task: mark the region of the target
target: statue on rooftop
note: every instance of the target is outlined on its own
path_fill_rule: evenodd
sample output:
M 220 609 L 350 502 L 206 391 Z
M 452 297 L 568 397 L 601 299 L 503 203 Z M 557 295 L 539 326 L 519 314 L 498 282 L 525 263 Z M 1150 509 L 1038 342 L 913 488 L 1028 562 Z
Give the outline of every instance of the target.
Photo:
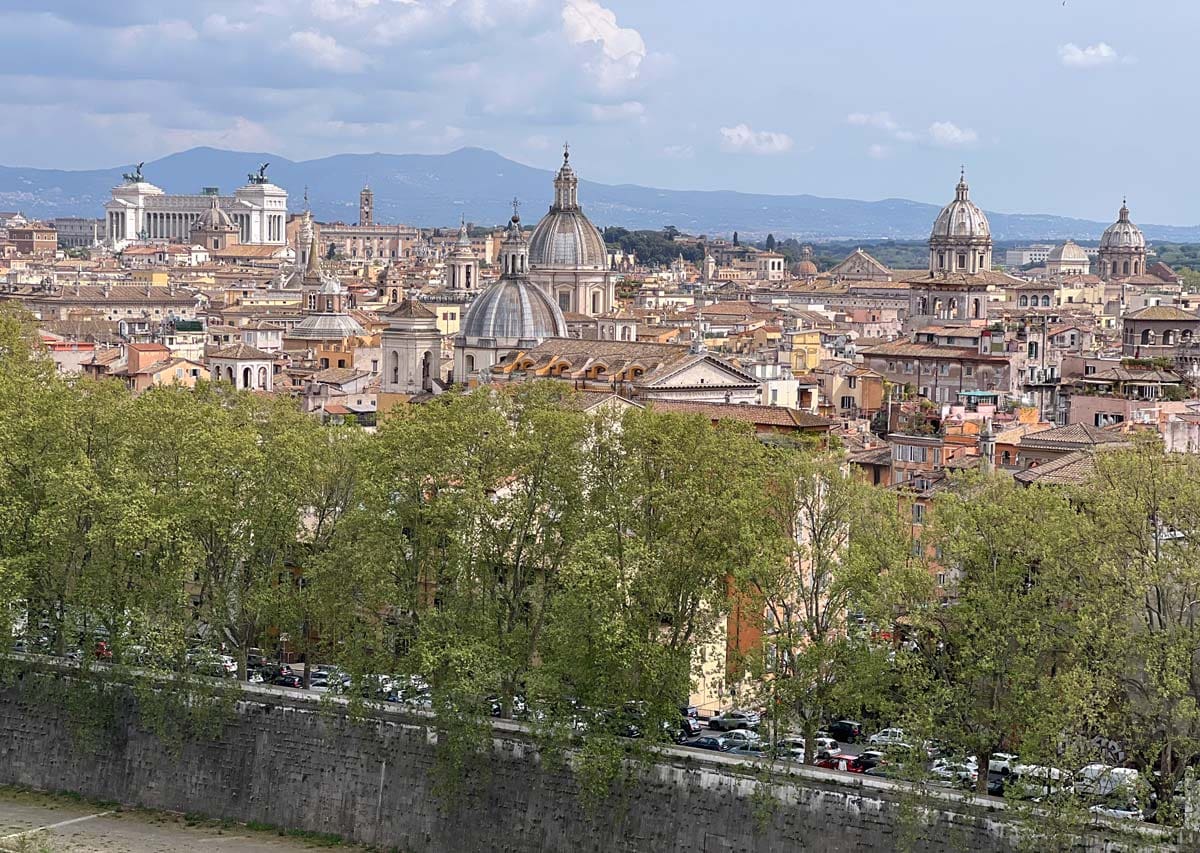
M 268 180 L 265 174 L 266 170 L 269 165 L 269 161 L 260 165 L 257 171 L 248 173 L 248 182 L 251 184 L 259 184 L 259 185 L 268 183 Z
M 122 173 L 123 180 L 130 183 L 139 183 L 143 181 L 142 167 L 144 166 L 144 161 L 137 164 L 134 172 L 130 173 Z

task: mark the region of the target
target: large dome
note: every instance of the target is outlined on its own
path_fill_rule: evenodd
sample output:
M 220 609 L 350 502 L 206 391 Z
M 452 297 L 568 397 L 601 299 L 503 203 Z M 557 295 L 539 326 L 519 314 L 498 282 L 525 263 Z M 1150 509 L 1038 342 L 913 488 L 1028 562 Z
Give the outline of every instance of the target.
M 983 211 L 969 199 L 969 189 L 963 177 L 956 188 L 956 199 L 942 209 L 936 220 L 931 233 L 931 240 L 990 239 L 990 225 Z
M 1089 259 L 1085 250 L 1079 246 L 1072 240 L 1068 239 L 1065 243 L 1053 249 L 1047 256 L 1047 263 L 1088 263 Z
M 1145 245 L 1145 238 L 1140 229 L 1130 221 L 1128 207 L 1123 203 L 1117 222 L 1110 226 L 1104 231 L 1099 244 L 1101 249 L 1143 249 Z
M 578 180 L 569 163 L 569 152 L 565 152 L 563 165 L 555 177 L 555 199 L 547 214 L 536 227 L 530 240 L 529 261 L 533 268 L 607 269 L 607 249 L 601 233 L 586 217 L 578 203 Z
M 506 277 L 502 278 L 477 297 L 468 310 L 462 322 L 460 334 L 469 339 L 489 339 L 498 341 L 531 342 L 535 343 L 551 337 L 567 337 L 566 323 L 562 312 L 546 293 L 522 277 Z
M 530 263 L 534 268 L 553 267 L 593 268 L 604 269 L 607 264 L 607 249 L 599 231 L 579 209 L 571 211 L 551 211 L 540 221 L 533 234 L 530 243 Z

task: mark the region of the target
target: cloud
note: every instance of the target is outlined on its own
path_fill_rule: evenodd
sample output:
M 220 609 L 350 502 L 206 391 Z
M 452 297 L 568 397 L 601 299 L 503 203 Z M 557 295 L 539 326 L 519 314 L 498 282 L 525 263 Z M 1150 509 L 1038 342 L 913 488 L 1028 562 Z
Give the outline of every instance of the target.
M 850 114 L 847 118 L 848 124 L 871 127 L 891 132 L 896 131 L 900 128 L 887 111 L 868 113 L 859 112 Z
M 695 153 L 693 146 L 689 145 L 667 145 L 662 150 L 663 155 L 670 159 L 684 160 L 693 158 Z
M 722 139 L 722 147 L 727 151 L 767 155 L 784 153 L 793 147 L 793 139 L 785 133 L 768 131 L 756 131 L 744 123 L 735 126 L 719 128 Z
M 944 147 L 952 147 L 969 145 L 975 143 L 978 139 L 977 133 L 973 130 L 966 128 L 961 128 L 949 121 L 938 121 L 930 125 L 928 132 L 930 140 L 933 144 Z
M 367 61 L 365 56 L 356 50 L 342 46 L 335 38 L 312 31 L 300 31 L 291 33 L 287 41 L 288 48 L 299 51 L 302 59 L 315 68 L 338 73 L 353 73 L 362 71 L 366 67 Z
M 1105 42 L 1100 42 L 1096 44 L 1081 47 L 1073 43 L 1068 43 L 1060 46 L 1058 51 L 1061 64 L 1066 67 L 1080 69 L 1090 69 L 1112 64 L 1122 60 L 1114 49 Z
M 868 147 L 867 152 L 868 156 L 873 159 L 884 159 L 890 156 L 891 151 L 888 147 L 880 144 L 873 144 Z
M 637 79 L 647 52 L 645 41 L 637 30 L 619 26 L 614 12 L 592 0 L 565 0 L 561 14 L 564 33 L 571 44 L 579 46 L 593 46 L 599 50 L 584 63 L 603 91 L 614 91 Z
M 590 109 L 590 115 L 593 121 L 600 122 L 609 122 L 642 119 L 645 113 L 645 107 L 642 103 L 635 101 L 629 101 L 617 104 L 593 104 Z

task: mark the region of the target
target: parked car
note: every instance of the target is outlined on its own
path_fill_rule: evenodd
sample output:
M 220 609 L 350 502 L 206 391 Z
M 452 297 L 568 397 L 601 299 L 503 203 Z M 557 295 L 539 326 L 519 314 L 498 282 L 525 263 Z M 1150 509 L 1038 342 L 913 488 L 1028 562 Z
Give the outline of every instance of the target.
M 995 771 L 1000 773 L 1011 772 L 1019 760 L 1016 754 L 999 752 L 990 754 L 989 761 L 989 772 Z
M 762 758 L 764 754 L 763 744 L 759 743 L 753 743 L 749 744 L 742 744 L 731 747 L 726 750 L 727 754 L 753 758 Z
M 854 773 L 865 773 L 869 768 L 868 764 L 863 762 L 860 757 L 841 753 L 832 753 L 818 758 L 813 764 L 818 767 Z
M 703 731 L 703 725 L 696 717 L 688 716 L 681 717 L 680 730 L 690 737 L 698 735 Z
M 863 728 L 861 723 L 853 720 L 838 720 L 827 727 L 828 736 L 832 737 L 841 742 L 851 744 L 856 743 L 863 738 Z
M 882 752 L 878 750 L 864 750 L 858 757 L 859 762 L 863 765 L 865 769 L 870 769 L 879 765 L 886 761 L 886 755 Z
M 262 667 L 258 670 L 266 683 L 274 683 L 276 679 L 282 675 L 289 674 L 294 674 L 290 666 L 286 664 L 270 663 Z
M 727 732 L 724 736 L 725 741 L 729 744 L 731 748 L 739 746 L 757 746 L 761 752 L 762 738 L 755 731 L 747 729 L 735 729 Z
M 758 712 L 732 709 L 724 712 L 710 719 L 708 723 L 710 729 L 721 731 L 730 731 L 738 729 L 757 729 L 760 724 L 761 719 Z
M 693 748 L 724 752 L 730 748 L 724 737 L 712 735 L 703 735 L 692 740 L 688 741 L 685 745 Z
M 974 786 L 978 778 L 978 771 L 977 767 L 960 762 L 946 761 L 939 761 L 934 764 L 930 771 L 931 779 L 935 784 L 940 784 L 950 787 L 957 787 L 970 788 Z
M 868 740 L 869 744 L 880 746 L 907 745 L 907 740 L 903 729 L 897 728 L 885 728 L 870 736 Z
M 294 673 L 284 673 L 279 675 L 271 682 L 273 685 L 297 689 L 303 688 L 303 677 Z

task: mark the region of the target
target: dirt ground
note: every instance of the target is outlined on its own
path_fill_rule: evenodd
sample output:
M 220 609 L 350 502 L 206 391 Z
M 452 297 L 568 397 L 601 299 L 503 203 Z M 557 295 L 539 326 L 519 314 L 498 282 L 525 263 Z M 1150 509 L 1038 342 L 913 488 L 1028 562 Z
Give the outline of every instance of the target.
M 325 840 L 281 836 L 276 832 L 164 813 L 122 809 L 118 806 L 93 804 L 64 797 L 0 788 L 0 851 L 7 853 L 180 853 L 288 853 L 326 849 L 345 853 L 364 849 Z

